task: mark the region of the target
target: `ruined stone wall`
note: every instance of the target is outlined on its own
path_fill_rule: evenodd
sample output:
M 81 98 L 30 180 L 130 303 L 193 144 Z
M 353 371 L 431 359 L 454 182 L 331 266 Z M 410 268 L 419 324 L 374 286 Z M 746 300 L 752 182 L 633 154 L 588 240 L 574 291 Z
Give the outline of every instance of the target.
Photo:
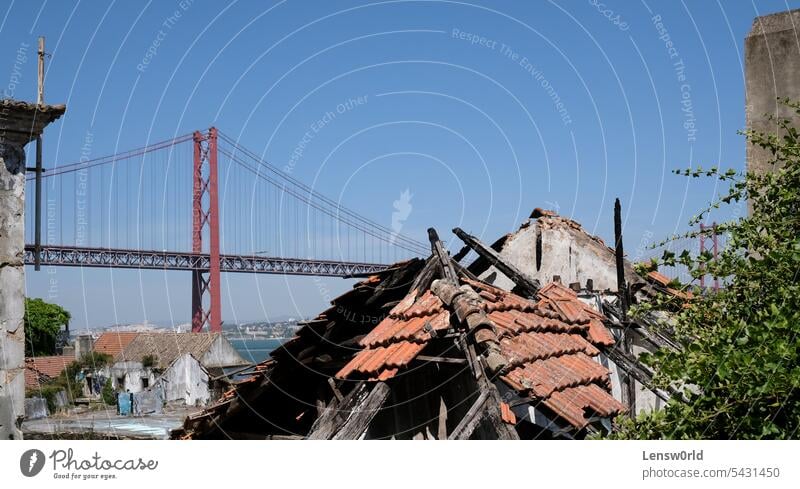
M 765 114 L 772 114 L 778 117 L 791 119 L 796 125 L 800 125 L 800 121 L 793 112 L 778 104 L 776 99 L 787 97 L 794 100 L 800 100 L 800 9 L 755 18 L 745 42 L 746 127 L 750 129 L 763 132 L 774 133 L 778 131 L 775 122 L 770 122 Z M 760 173 L 771 170 L 769 152 L 761 148 L 747 145 L 747 160 L 748 170 Z
M 25 195 L 25 155 L 21 146 L 0 139 L 0 439 L 21 439 L 21 434 L 16 425 L 17 419 L 25 414 L 24 393 L 24 295 L 25 291 L 24 268 L 24 217 Z

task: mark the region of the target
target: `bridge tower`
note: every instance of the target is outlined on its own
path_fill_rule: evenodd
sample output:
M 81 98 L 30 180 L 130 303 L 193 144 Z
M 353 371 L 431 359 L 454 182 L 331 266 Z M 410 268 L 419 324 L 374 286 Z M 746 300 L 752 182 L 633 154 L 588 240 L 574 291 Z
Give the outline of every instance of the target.
M 194 147 L 193 182 L 193 207 L 192 252 L 198 254 L 204 253 L 203 239 L 205 233 L 208 239 L 208 253 L 209 257 L 208 268 L 192 270 L 192 332 L 201 332 L 207 324 L 210 332 L 222 332 L 221 311 L 220 263 L 219 232 L 217 130 L 213 126 L 205 134 L 197 130 L 193 136 Z

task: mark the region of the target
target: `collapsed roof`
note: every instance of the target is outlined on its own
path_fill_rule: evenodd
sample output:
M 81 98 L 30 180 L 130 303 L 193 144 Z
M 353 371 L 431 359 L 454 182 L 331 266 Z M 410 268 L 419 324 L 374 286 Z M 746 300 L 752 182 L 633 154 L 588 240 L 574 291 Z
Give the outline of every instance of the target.
M 482 281 L 446 253 L 434 230 L 430 231 L 432 254 L 427 260 L 416 259 L 398 264 L 355 285 L 353 289 L 334 300 L 330 308 L 305 325 L 294 338 L 272 353 L 272 358 L 256 366 L 251 375 L 228 391 L 218 403 L 190 418 L 173 436 L 181 438 L 457 438 L 524 438 L 579 437 L 595 431 L 610 429 L 610 418 L 625 411 L 625 406 L 612 396 L 608 358 L 604 355 L 617 341 L 607 326 L 609 321 L 597 305 L 602 304 L 599 294 L 579 294 L 557 282 L 542 284 L 488 251 L 481 256 L 514 282 L 513 293 Z

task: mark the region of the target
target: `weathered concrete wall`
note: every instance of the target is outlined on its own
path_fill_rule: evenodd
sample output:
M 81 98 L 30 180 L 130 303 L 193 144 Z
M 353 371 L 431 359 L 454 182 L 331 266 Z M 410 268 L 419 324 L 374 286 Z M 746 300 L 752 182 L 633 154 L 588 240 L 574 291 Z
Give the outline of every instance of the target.
M 0 412 L 4 415 L 0 420 L 0 439 L 21 439 L 22 436 L 16 425 L 18 418 L 24 416 L 25 411 L 24 396 L 24 293 L 25 289 L 24 272 L 24 217 L 25 195 L 25 156 L 21 146 L 0 139 L 0 403 L 5 406 Z
M 25 404 L 25 419 L 30 420 L 41 419 L 47 417 L 49 413 L 46 399 L 39 397 L 33 398 L 26 398 L 24 402 Z
M 26 165 L 24 147 L 31 141 L 39 136 L 47 125 L 62 115 L 67 110 L 65 106 L 36 105 L 9 99 L 1 99 L 0 104 L 0 439 L 22 439 L 22 434 L 17 425 L 24 416 L 24 326 L 23 322 L 25 303 L 24 242 L 25 202 L 25 179 Z
M 617 290 L 615 257 L 613 252 L 600 239 L 586 234 L 576 222 L 557 216 L 532 219 L 506 240 L 500 252 L 501 256 L 529 277 L 537 279 L 543 284 L 549 283 L 557 274 L 565 286 L 576 281 L 585 287 L 587 279 L 592 279 L 596 290 Z M 480 278 L 508 290 L 514 287 L 512 281 L 491 266 Z M 639 280 L 629 263 L 626 262 L 626 280 L 631 281 Z
M 137 393 L 133 395 L 133 400 L 132 413 L 137 416 L 145 415 L 160 414 L 163 412 L 164 394 L 163 390 L 157 386 L 156 388 L 145 390 Z
M 157 382 L 163 389 L 166 402 L 181 402 L 191 406 L 202 406 L 207 404 L 211 396 L 209 385 L 209 375 L 197 359 L 187 353 L 178 358 L 164 373 Z
M 199 359 L 202 365 L 207 368 L 218 367 L 228 367 L 233 366 L 246 365 L 248 362 L 244 360 L 238 352 L 222 334 L 218 334 L 213 342 L 211 346 L 201 359 Z
M 777 132 L 777 124 L 769 121 L 765 114 L 772 114 L 778 117 L 792 119 L 796 124 L 800 124 L 795 114 L 777 103 L 777 98 L 788 97 L 795 100 L 800 100 L 800 9 L 755 18 L 750 32 L 745 40 L 746 127 L 750 129 L 771 133 Z M 770 155 L 765 149 L 747 145 L 747 160 L 748 170 L 761 173 L 770 170 Z
M 584 287 L 588 279 L 592 279 L 594 290 L 617 291 L 616 265 L 614 252 L 600 239 L 585 232 L 577 222 L 558 216 L 544 216 L 531 219 L 505 241 L 499 254 L 526 275 L 539 280 L 543 285 L 551 282 L 554 276 L 559 276 L 563 284 L 579 283 Z M 637 412 L 647 411 L 660 408 L 661 404 L 657 396 L 636 382 L 635 404 Z M 612 395 L 619 400 L 623 399 L 622 371 L 614 362 L 601 355 L 595 359 L 611 370 Z M 490 267 L 478 276 L 483 280 L 510 291 L 514 286 L 513 282 L 494 267 Z M 625 276 L 628 284 L 641 281 L 629 262 L 625 261 Z M 632 339 L 632 348 L 636 355 L 647 350 L 642 340 L 635 335 Z
M 154 385 L 157 376 L 152 372 L 152 369 L 144 367 L 141 362 L 131 361 L 116 362 L 111 368 L 109 374 L 112 381 L 112 386 L 114 390 L 125 391 L 132 393 L 138 393 L 145 389 L 142 379 L 148 379 L 148 386 Z

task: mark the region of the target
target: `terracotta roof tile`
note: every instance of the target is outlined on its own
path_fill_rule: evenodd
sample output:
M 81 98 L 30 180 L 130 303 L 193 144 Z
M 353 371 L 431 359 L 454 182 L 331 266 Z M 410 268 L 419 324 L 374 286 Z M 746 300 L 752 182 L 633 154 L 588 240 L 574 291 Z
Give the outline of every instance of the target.
M 583 352 L 590 356 L 598 355 L 599 351 L 579 334 L 549 333 L 541 333 L 532 332 L 523 333 L 511 338 L 505 338 L 501 340 L 501 353 L 509 362 L 510 366 L 517 366 L 534 361 L 562 355 Z
M 509 370 L 500 378 L 521 394 L 538 398 L 575 427 L 582 428 L 588 422 L 584 414 L 586 407 L 608 417 L 624 410 L 608 391 L 609 370 L 591 358 L 601 353 L 595 345 L 612 345 L 615 340 L 603 323 L 604 316 L 580 300 L 574 291 L 553 282 L 540 290 L 537 303 L 490 285 L 467 279 L 461 281 L 476 290 L 482 302 L 481 307 L 495 326 L 500 340 L 501 353 L 508 361 Z M 411 362 L 437 333 L 450 329 L 451 312 L 429 289 L 417 297 L 418 291 L 412 291 L 391 310 L 389 315 L 361 340 L 360 344 L 366 348 L 357 354 L 335 375 L 339 378 L 355 377 L 382 381 L 390 379 Z M 517 423 L 513 413 L 506 404 L 502 414 L 506 422 Z
M 336 378 L 344 378 L 356 374 L 363 377 L 370 377 L 385 380 L 395 375 L 400 367 L 405 366 L 414 359 L 417 355 L 426 345 L 422 343 L 416 343 L 405 341 L 400 341 L 385 347 L 370 348 L 361 351 L 346 365 L 336 374 Z
M 377 326 L 360 341 L 360 345 L 368 347 L 385 346 L 397 341 L 426 342 L 437 332 L 447 330 L 450 325 L 450 314 L 444 307 L 440 299 L 434 295 L 430 291 L 426 291 L 421 297 L 415 298 L 415 292 L 409 294 L 393 308 L 388 317 L 384 318 Z
M 66 355 L 64 356 L 54 356 L 30 357 L 25 359 L 25 384 L 27 388 L 35 388 L 40 386 L 42 382 L 58 377 L 67 366 L 75 360 L 74 355 Z
M 589 384 L 568 388 L 554 393 L 543 402 L 551 410 L 577 428 L 584 428 L 589 422 L 589 417 L 596 415 L 603 417 L 609 417 L 625 411 L 625 406 L 613 398 L 603 389 L 595 384 Z
M 94 343 L 94 351 L 110 355 L 114 358 L 127 347 L 140 333 L 134 332 L 103 332 L 100 336 Z
M 584 353 L 579 352 L 574 354 L 553 357 L 525 364 L 511 371 L 503 377 L 508 379 L 517 389 L 524 392 L 531 391 L 536 397 L 547 398 L 555 391 L 574 386 L 596 382 L 608 382 L 609 371 L 599 363 L 594 361 Z M 523 386 L 520 390 L 517 386 Z
M 500 405 L 501 413 L 501 417 L 503 421 L 509 424 L 515 425 L 517 422 L 516 416 L 507 403 L 501 401 Z

